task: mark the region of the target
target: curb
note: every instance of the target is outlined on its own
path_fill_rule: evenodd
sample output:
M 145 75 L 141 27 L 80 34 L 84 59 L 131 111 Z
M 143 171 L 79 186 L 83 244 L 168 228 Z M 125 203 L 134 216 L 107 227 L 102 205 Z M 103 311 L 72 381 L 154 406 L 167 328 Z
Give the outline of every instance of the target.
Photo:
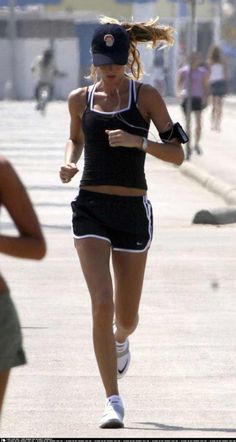
M 192 223 L 195 224 L 211 224 L 216 225 L 234 223 L 236 222 L 236 206 L 228 208 L 222 208 L 210 210 L 202 210 L 196 213 L 193 219 Z
M 181 173 L 196 180 L 200 184 L 208 190 L 215 193 L 224 199 L 227 204 L 232 205 L 236 205 L 236 188 L 222 180 L 204 171 L 193 164 L 185 161 L 180 167 L 179 169 Z
M 224 199 L 226 203 L 231 205 L 232 207 L 224 208 L 209 210 L 202 210 L 196 213 L 193 219 L 192 223 L 197 224 L 209 224 L 218 225 L 223 224 L 236 223 L 236 193 L 236 188 L 222 180 L 221 180 L 197 167 L 193 164 L 188 162 L 184 162 L 184 164 L 179 168 L 180 172 L 196 181 L 200 184 L 206 189 L 215 193 Z M 233 208 L 232 205 L 235 205 Z

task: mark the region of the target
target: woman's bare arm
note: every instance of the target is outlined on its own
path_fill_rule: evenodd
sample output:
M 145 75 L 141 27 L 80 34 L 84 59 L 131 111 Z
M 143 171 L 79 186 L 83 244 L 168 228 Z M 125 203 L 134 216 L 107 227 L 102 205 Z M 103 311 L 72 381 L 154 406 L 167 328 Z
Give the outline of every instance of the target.
M 15 257 L 33 259 L 42 259 L 46 253 L 46 245 L 38 219 L 32 204 L 25 188 L 22 182 L 10 162 L 3 157 L 0 157 L 0 205 L 4 206 L 8 212 L 14 223 L 16 228 L 19 232 L 19 236 L 13 236 L 0 234 L 0 252 Z
M 147 120 L 152 120 L 156 128 L 160 133 L 168 131 L 172 128 L 173 124 L 164 102 L 158 91 L 150 85 L 143 85 L 140 91 L 139 98 L 139 109 L 143 116 Z M 148 140 L 148 145 L 146 152 L 153 156 L 162 160 L 168 162 L 178 165 L 181 165 L 184 159 L 184 152 L 182 146 L 177 139 L 173 138 L 166 142 L 161 142 Z M 125 132 L 121 130 L 111 130 L 107 131 L 109 143 L 112 147 L 120 146 L 141 148 L 142 144 L 142 137 Z
M 81 120 L 82 116 L 86 103 L 86 88 L 82 88 L 71 92 L 68 99 L 68 104 L 70 116 L 70 135 L 68 140 L 66 144 L 65 151 L 64 163 L 60 170 L 60 178 L 63 183 L 68 183 L 78 171 L 77 163 L 81 155 L 83 150 L 84 140 L 83 134 L 81 126 Z

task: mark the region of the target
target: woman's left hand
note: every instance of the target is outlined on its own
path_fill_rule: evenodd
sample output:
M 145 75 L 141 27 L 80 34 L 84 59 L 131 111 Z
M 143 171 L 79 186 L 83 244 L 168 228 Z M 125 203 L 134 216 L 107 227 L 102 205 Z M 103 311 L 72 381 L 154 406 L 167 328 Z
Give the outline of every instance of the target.
M 131 134 L 120 129 L 116 129 L 118 130 L 107 130 L 105 131 L 108 136 L 109 145 L 112 147 L 123 147 L 134 148 L 138 148 L 140 149 L 142 145 L 142 137 L 140 136 Z

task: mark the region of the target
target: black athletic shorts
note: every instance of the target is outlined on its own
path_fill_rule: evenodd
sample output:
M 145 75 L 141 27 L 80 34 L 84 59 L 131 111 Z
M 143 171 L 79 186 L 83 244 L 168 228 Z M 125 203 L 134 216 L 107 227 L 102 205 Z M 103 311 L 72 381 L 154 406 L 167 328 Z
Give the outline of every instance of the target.
M 202 111 L 204 107 L 202 101 L 201 97 L 192 97 L 191 99 L 190 110 L 193 111 Z M 187 103 L 188 99 L 186 98 L 185 98 L 182 104 L 183 109 L 186 114 L 187 111 Z
M 153 220 L 151 203 L 146 196 L 119 196 L 90 191 L 81 189 L 78 195 L 71 204 L 73 213 L 72 220 L 73 237 L 77 239 L 91 237 L 103 239 L 108 241 L 113 249 L 119 251 L 141 252 L 147 250 L 150 246 L 153 230 Z
M 219 81 L 212 82 L 210 85 L 211 95 L 216 96 L 224 96 L 226 93 L 227 92 L 226 83 L 224 80 L 217 80 Z

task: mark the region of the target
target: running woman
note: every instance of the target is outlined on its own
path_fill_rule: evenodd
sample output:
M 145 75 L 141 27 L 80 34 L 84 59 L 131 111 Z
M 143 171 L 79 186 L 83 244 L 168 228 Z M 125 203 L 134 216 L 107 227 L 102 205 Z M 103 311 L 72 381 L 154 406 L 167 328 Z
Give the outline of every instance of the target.
M 92 61 L 91 76 L 94 82 L 91 86 L 77 89 L 70 93 L 68 102 L 71 120 L 70 127 L 70 137 L 66 144 L 64 163 L 60 169 L 60 178 L 63 183 L 68 183 L 78 171 L 77 163 L 84 148 L 84 166 L 78 194 L 72 203 L 72 219 L 74 242 L 91 298 L 93 323 L 93 341 L 96 358 L 106 395 L 105 408 L 100 424 L 100 428 L 119 428 L 124 426 L 124 404 L 119 394 L 117 378 L 123 377 L 127 371 L 130 361 L 129 337 L 137 327 L 139 319 L 138 314 L 147 257 L 152 238 L 152 207 L 147 195 L 147 185 L 144 168 L 146 154 L 179 166 L 184 161 L 184 153 L 181 144 L 183 133 L 178 123 L 173 124 L 164 102 L 157 90 L 150 85 L 139 82 L 142 72 L 142 67 L 137 46 L 139 42 L 151 43 L 155 48 L 160 42 L 173 43 L 172 28 L 159 26 L 156 20 L 145 23 L 125 22 L 120 24 L 117 20 L 104 17 L 101 24 L 95 30 L 91 44 Z M 148 132 L 152 120 L 164 142 L 156 142 L 148 139 Z M 114 282 L 112 279 L 110 267 L 110 256 L 112 260 Z

